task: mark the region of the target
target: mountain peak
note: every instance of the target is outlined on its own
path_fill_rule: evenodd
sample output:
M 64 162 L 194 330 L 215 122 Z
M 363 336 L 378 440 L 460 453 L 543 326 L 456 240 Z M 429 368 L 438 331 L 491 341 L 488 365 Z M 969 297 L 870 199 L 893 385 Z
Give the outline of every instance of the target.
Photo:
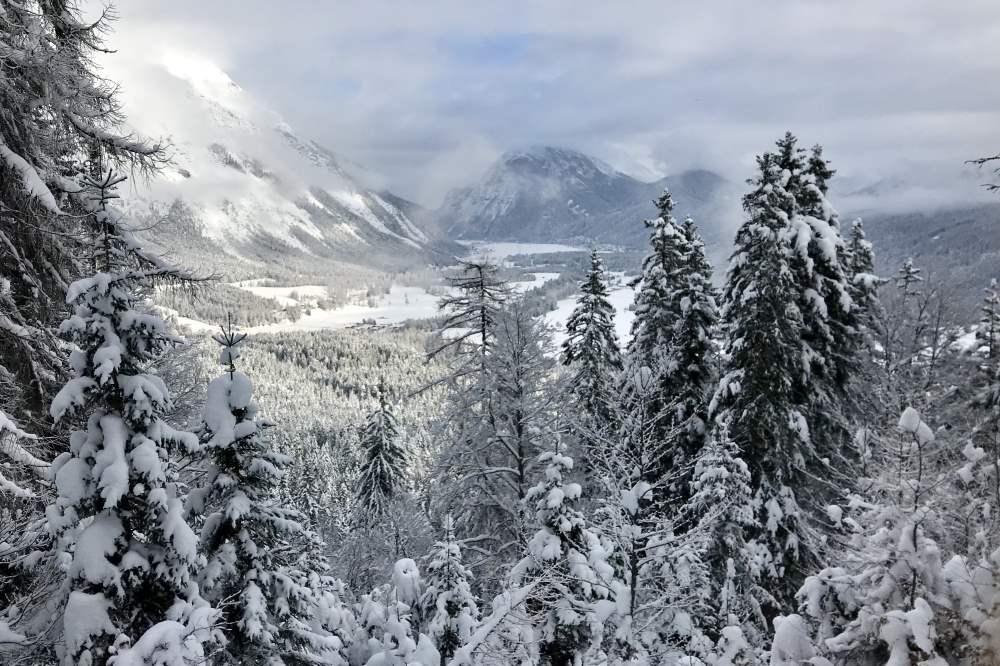
M 609 165 L 593 157 L 573 149 L 563 147 L 543 145 L 534 145 L 521 149 L 510 150 L 502 154 L 496 166 L 515 169 L 525 169 L 531 171 L 563 171 L 567 169 L 594 171 L 610 176 L 618 175 L 617 171 Z
M 654 214 L 653 200 L 662 193 L 663 185 L 669 184 L 683 210 L 697 216 L 709 206 L 722 179 L 709 171 L 694 170 L 654 183 L 645 183 L 618 171 L 597 159 L 573 149 L 549 146 L 533 146 L 505 152 L 477 184 L 450 192 L 437 215 L 438 226 L 452 236 L 477 239 L 541 242 L 571 241 L 584 239 L 621 244 L 644 243 L 646 234 L 642 220 Z

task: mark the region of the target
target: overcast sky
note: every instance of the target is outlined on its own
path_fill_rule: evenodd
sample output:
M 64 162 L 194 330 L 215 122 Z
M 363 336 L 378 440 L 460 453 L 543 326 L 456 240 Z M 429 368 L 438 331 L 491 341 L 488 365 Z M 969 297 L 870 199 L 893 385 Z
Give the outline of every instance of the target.
M 346 2 L 291 0 L 119 0 L 120 19 L 110 40 L 126 58 L 129 50 L 156 42 L 209 54 L 237 83 L 281 113 L 296 129 L 384 176 L 390 189 L 426 204 L 435 205 L 447 188 L 471 182 L 505 149 L 534 144 L 561 145 L 592 153 L 624 171 L 648 180 L 691 167 L 712 168 L 737 181 L 749 175 L 753 154 L 766 148 L 787 128 L 809 143 L 821 142 L 844 176 L 862 184 L 898 172 L 925 179 L 933 172 L 960 198 L 986 176 L 962 172 L 964 160 L 1000 150 L 1000 0 L 899 0 L 619 2 Z

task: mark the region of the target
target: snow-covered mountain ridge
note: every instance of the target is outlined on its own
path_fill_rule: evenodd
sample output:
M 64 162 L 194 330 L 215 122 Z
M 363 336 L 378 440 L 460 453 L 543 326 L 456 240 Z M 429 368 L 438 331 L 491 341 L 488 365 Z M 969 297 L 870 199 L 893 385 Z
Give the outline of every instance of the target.
M 462 238 L 548 242 L 580 239 L 625 245 L 641 245 L 647 239 L 643 221 L 654 214 L 653 200 L 666 188 L 670 189 L 677 203 L 678 214 L 696 216 L 706 227 L 708 237 L 722 226 L 715 211 L 725 200 L 725 180 L 711 171 L 691 170 L 648 184 L 618 171 L 598 159 L 570 149 L 536 145 L 528 149 L 505 152 L 475 184 L 450 192 L 436 215 L 437 225 L 449 234 Z
M 141 219 L 145 214 L 166 221 L 153 232 L 153 240 L 182 260 L 194 259 L 207 244 L 233 258 L 288 261 L 297 259 L 306 264 L 328 259 L 373 266 L 420 264 L 449 248 L 421 229 L 400 207 L 406 201 L 368 189 L 343 168 L 335 153 L 295 132 L 280 116 L 235 83 L 223 70 L 205 58 L 188 53 L 168 52 L 138 62 L 120 63 L 111 76 L 122 81 L 122 98 L 131 124 L 145 135 L 168 138 L 172 147 L 172 164 L 147 182 L 135 184 L 124 196 L 125 206 Z

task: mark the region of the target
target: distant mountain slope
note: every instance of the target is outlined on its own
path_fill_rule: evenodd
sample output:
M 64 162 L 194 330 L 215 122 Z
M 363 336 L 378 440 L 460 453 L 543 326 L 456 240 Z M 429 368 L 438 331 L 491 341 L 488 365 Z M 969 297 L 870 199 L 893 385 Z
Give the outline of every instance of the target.
M 475 185 L 450 192 L 435 217 L 437 226 L 449 235 L 458 238 L 541 242 L 587 240 L 626 245 L 640 245 L 647 239 L 643 221 L 654 214 L 653 202 L 667 186 L 675 197 L 678 216 L 693 215 L 704 225 L 707 236 L 714 236 L 711 214 L 718 203 L 725 181 L 710 171 L 690 171 L 652 183 L 639 181 L 590 156 L 569 149 L 540 146 L 505 153 Z
M 982 290 L 992 278 L 1000 278 L 1000 202 L 994 204 L 941 208 L 929 211 L 887 214 L 869 214 L 864 217 L 865 229 L 875 248 L 878 272 L 885 277 L 892 277 L 905 259 L 912 257 L 916 265 L 924 270 L 925 274 L 949 284 L 966 306 L 972 306 L 982 297 Z
M 422 229 L 406 214 L 407 201 L 370 190 L 355 179 L 332 151 L 297 134 L 280 117 L 249 95 L 211 62 L 195 55 L 174 53 L 140 63 L 132 63 L 112 75 L 122 80 L 123 99 L 131 124 L 148 134 L 169 137 L 173 145 L 173 164 L 147 183 L 136 183 L 123 200 L 135 215 L 161 221 L 148 235 L 154 243 L 175 254 L 175 259 L 200 261 L 206 250 L 218 256 L 222 265 L 240 265 L 252 261 L 318 268 L 326 259 L 377 267 L 399 267 L 447 257 L 455 248 Z

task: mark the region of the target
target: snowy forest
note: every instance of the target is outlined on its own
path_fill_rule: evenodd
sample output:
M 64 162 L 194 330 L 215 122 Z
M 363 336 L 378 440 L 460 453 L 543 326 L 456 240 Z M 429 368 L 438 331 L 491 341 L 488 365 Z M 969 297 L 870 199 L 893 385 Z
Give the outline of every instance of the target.
M 862 221 L 842 219 L 828 196 L 837 172 L 822 150 L 788 133 L 760 151 L 743 187 L 742 216 L 728 264 L 712 268 L 697 220 L 682 217 L 669 190 L 650 204 L 641 266 L 627 278 L 634 294 L 628 339 L 616 332 L 606 251 L 590 251 L 563 339 L 556 342 L 537 295 L 513 288 L 502 264 L 487 255 L 456 258 L 444 267 L 436 318 L 421 324 L 322 331 L 246 332 L 244 328 L 285 318 L 238 288 L 223 285 L 205 306 L 199 295 L 221 280 L 222 266 L 186 266 L 144 244 L 141 226 L 119 204 L 123 189 L 170 164 L 170 145 L 132 132 L 115 86 L 94 64 L 109 25 L 83 21 L 71 0 L 0 0 L 0 662 L 12 666 L 309 666 L 675 665 L 679 666 L 1000 665 L 1000 286 L 983 283 L 976 316 L 956 317 L 952 292 L 911 260 L 881 276 Z M 183 309 L 210 322 L 212 331 L 181 331 L 171 313 Z M 988 146 L 978 161 L 984 179 L 1000 175 Z

